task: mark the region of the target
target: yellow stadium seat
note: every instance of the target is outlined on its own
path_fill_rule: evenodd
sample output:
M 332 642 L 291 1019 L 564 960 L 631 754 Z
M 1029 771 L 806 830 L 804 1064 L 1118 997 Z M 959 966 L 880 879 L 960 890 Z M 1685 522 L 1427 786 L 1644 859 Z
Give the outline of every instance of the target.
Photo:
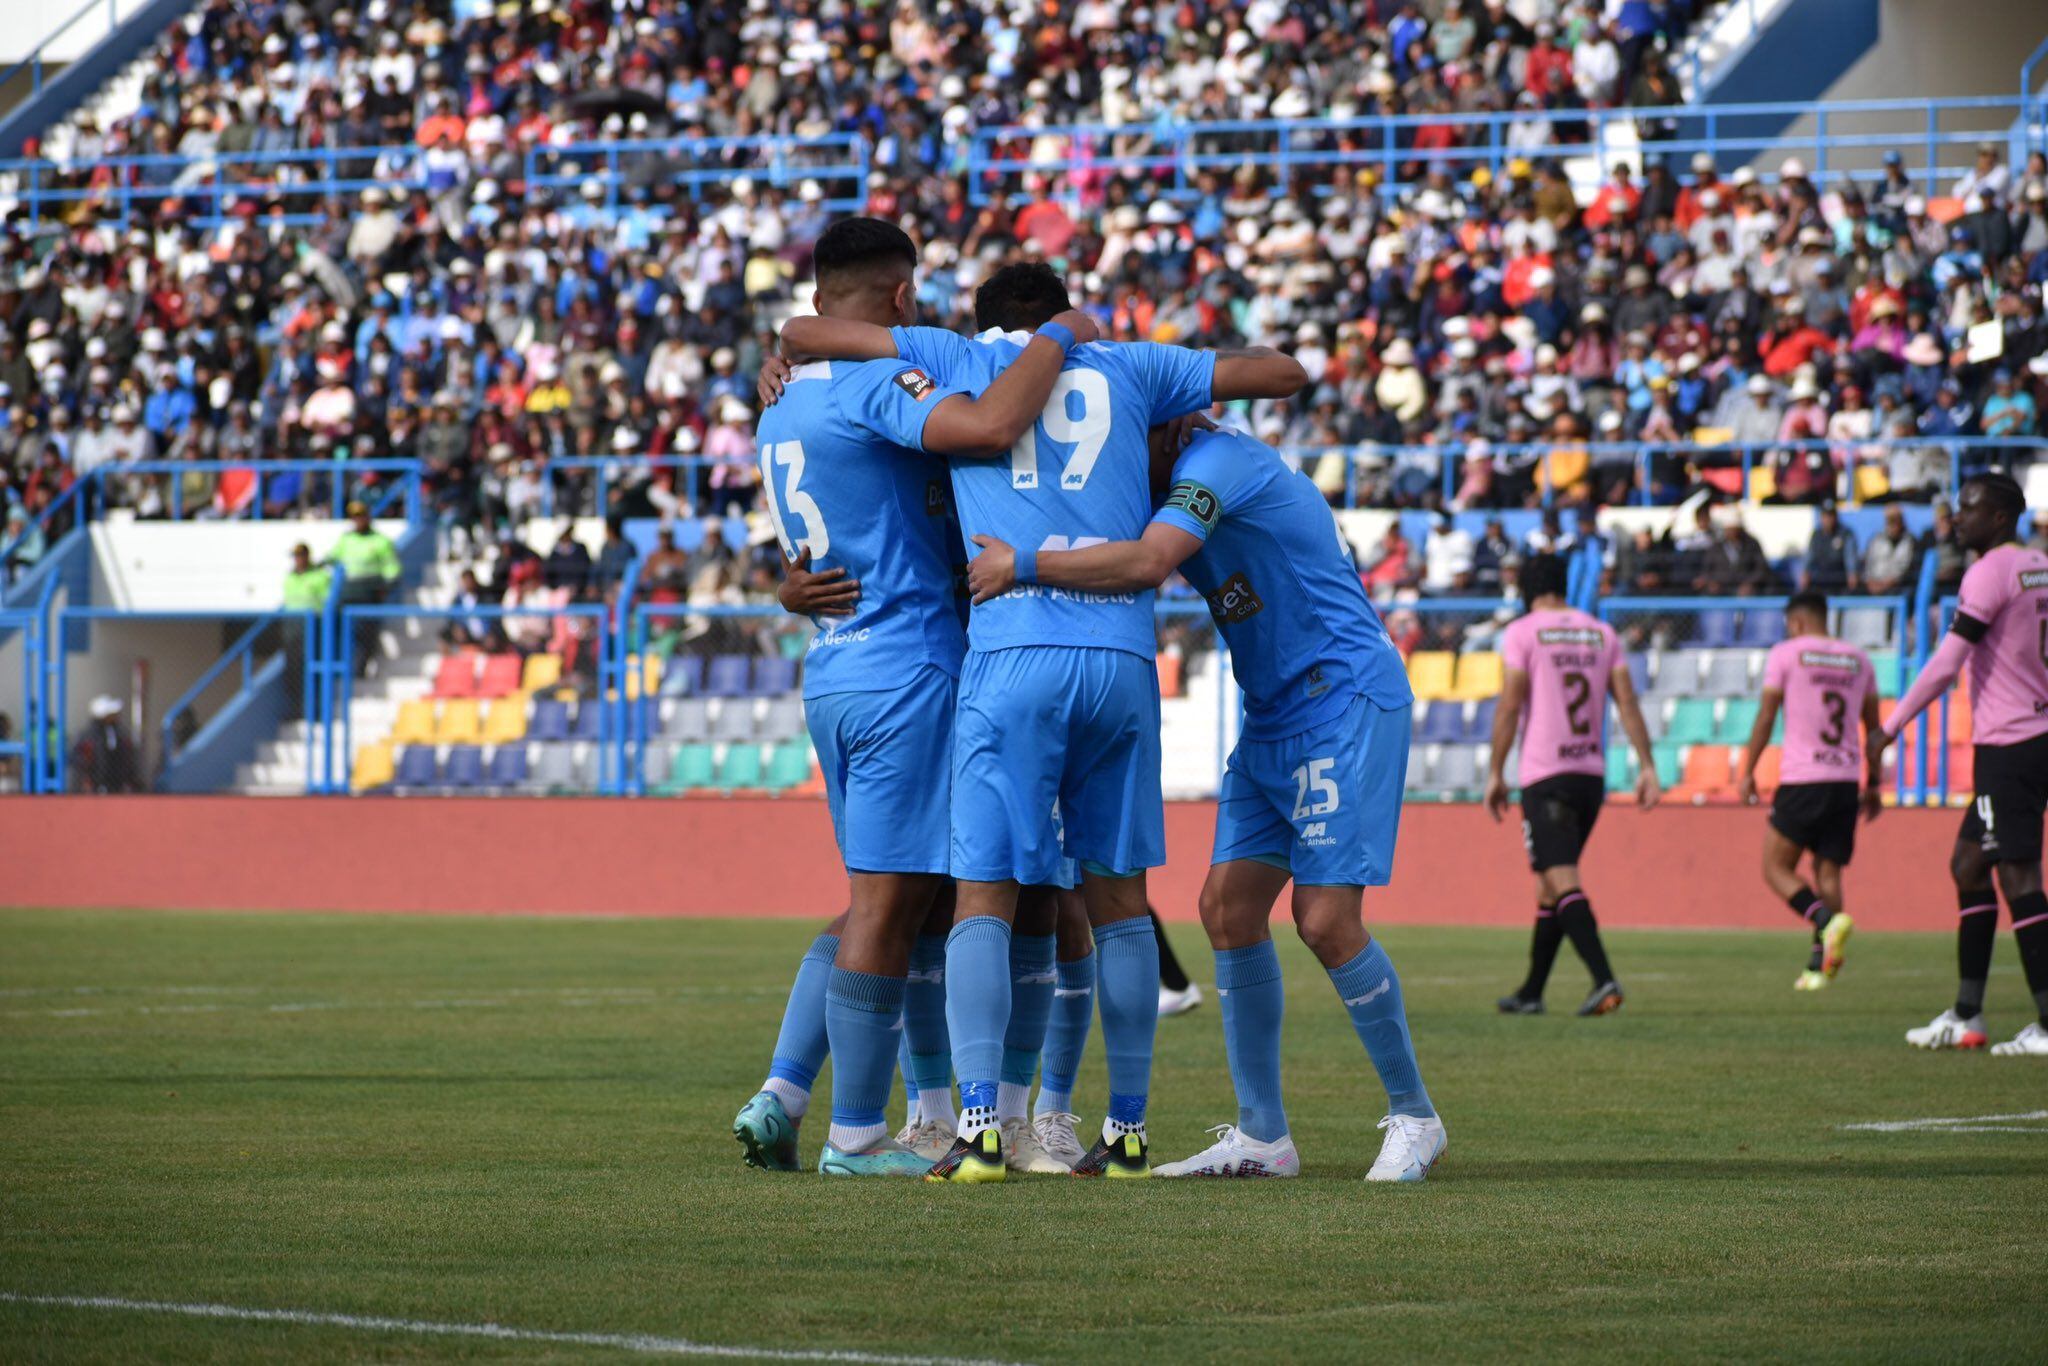
M 528 718 L 527 703 L 523 696 L 516 695 L 491 702 L 485 720 L 483 734 L 484 744 L 499 745 L 518 742 L 525 738 Z
M 653 697 L 658 695 L 663 671 L 663 657 L 650 653 L 642 659 L 641 696 Z
M 1863 503 L 1884 497 L 1890 493 L 1889 477 L 1885 468 L 1875 464 L 1862 464 L 1855 467 L 1854 488 L 1856 502 Z
M 1452 699 L 1455 659 L 1451 653 L 1439 651 L 1418 651 L 1409 657 L 1408 668 L 1411 686 L 1419 700 L 1447 700 Z
M 1477 701 L 1498 696 L 1504 684 L 1504 665 L 1501 655 L 1491 652 L 1482 652 L 1463 656 L 1458 660 L 1453 699 L 1463 701 Z
M 541 691 L 558 683 L 562 675 L 562 662 L 558 655 L 549 653 L 529 655 L 525 661 L 521 688 L 528 693 Z
M 1776 490 L 1775 473 L 1769 468 L 1760 464 L 1752 467 L 1749 489 L 1749 501 L 1754 504 L 1761 504 L 1773 496 Z
M 435 735 L 435 743 L 447 745 L 473 745 L 481 742 L 481 710 L 475 699 L 452 699 L 444 703 Z
M 395 776 L 393 752 L 390 744 L 381 742 L 359 746 L 355 759 L 351 781 L 351 789 L 357 793 L 388 785 Z
M 416 699 L 401 703 L 390 741 L 394 745 L 434 743 L 436 724 L 433 702 L 425 699 Z

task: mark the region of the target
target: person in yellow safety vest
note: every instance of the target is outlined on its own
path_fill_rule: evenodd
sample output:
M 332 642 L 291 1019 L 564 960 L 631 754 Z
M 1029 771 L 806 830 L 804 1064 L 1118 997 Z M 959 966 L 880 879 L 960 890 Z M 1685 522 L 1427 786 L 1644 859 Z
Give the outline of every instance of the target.
M 285 579 L 282 606 L 287 613 L 322 612 L 326 609 L 334 572 L 325 565 L 314 565 L 308 545 L 300 543 L 292 548 L 292 566 Z M 286 719 L 295 719 L 302 709 L 307 623 L 299 616 L 286 616 L 281 623 L 282 647 L 286 656 Z
M 343 606 L 383 604 L 400 578 L 401 566 L 392 540 L 373 528 L 366 504 L 353 500 L 346 508 L 352 528 L 343 534 L 323 563 L 338 565 L 344 575 L 340 598 Z M 375 619 L 359 621 L 355 628 L 355 665 L 358 676 L 366 672 L 373 661 L 380 633 Z

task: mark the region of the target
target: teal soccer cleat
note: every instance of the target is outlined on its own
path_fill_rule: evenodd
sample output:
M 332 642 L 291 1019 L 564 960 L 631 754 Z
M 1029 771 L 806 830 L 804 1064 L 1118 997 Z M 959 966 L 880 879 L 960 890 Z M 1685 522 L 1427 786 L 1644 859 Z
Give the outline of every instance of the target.
M 798 1123 L 789 1116 L 780 1099 L 770 1091 L 763 1091 L 752 1096 L 733 1121 L 733 1134 L 743 1148 L 743 1159 L 748 1166 L 774 1171 L 801 1171 L 797 1148 Z
M 931 1170 L 931 1163 L 893 1139 L 885 1139 L 873 1149 L 853 1153 L 843 1152 L 827 1142 L 821 1154 L 818 1170 L 823 1176 L 872 1176 L 921 1178 Z

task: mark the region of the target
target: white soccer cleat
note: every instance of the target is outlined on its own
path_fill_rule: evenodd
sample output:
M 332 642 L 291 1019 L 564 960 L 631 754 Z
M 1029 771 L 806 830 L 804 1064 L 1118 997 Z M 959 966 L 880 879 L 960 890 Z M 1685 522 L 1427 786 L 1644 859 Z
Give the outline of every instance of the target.
M 1041 1147 L 1053 1160 L 1063 1163 L 1069 1170 L 1085 1156 L 1086 1147 L 1080 1143 L 1077 1133 L 1078 1117 L 1072 1113 L 1063 1111 L 1049 1111 L 1036 1115 L 1032 1122 L 1033 1131 Z
M 1365 1180 L 1385 1182 L 1422 1182 L 1447 1148 L 1447 1135 L 1441 1118 L 1389 1115 L 1382 1119 L 1378 1127 L 1387 1131 L 1380 1154 L 1368 1172 Z
M 1804 992 L 1823 990 L 1830 985 L 1830 980 L 1825 973 L 1816 969 L 1809 969 L 1802 972 L 1793 984 L 1793 990 Z
M 1982 1015 L 1966 1019 L 1959 1017 L 1952 1008 L 1945 1010 L 1926 1026 L 1908 1030 L 1904 1036 L 1909 1045 L 1930 1050 L 1984 1048 L 1988 1042 L 1988 1036 Z
M 1204 999 L 1198 984 L 1191 982 L 1185 990 L 1176 991 L 1163 986 L 1159 989 L 1158 1004 L 1158 1014 L 1162 1018 L 1184 1014 L 1200 1006 Z
M 906 1125 L 896 1136 L 896 1141 L 929 1162 L 937 1162 L 950 1151 L 957 1135 L 953 1123 L 937 1119 L 920 1119 Z
M 2038 1022 L 2030 1022 L 2012 1040 L 1992 1046 L 1990 1052 L 1993 1056 L 2010 1057 L 2032 1056 L 2048 1058 L 2048 1029 L 2044 1029 Z
M 1010 1171 L 1027 1174 L 1070 1174 L 1073 1163 L 1060 1161 L 1040 1141 L 1031 1120 L 1023 1116 L 1011 1116 L 1000 1121 L 1005 1162 Z
M 1154 1177 L 1260 1178 L 1298 1176 L 1300 1169 L 1298 1153 L 1289 1135 L 1267 1143 L 1251 1139 L 1234 1125 L 1225 1124 L 1211 1128 L 1209 1132 L 1218 1136 L 1214 1144 L 1186 1160 L 1153 1167 Z

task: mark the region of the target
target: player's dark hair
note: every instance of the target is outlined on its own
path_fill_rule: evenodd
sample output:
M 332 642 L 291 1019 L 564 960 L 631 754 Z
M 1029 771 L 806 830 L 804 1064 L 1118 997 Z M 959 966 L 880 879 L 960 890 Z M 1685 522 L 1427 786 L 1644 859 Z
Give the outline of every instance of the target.
M 1044 262 L 1012 264 L 999 269 L 980 286 L 974 299 L 977 329 L 997 328 L 1006 331 L 1031 331 L 1072 307 L 1068 292 L 1059 274 Z
M 1810 613 L 1823 622 L 1827 620 L 1828 600 L 1824 594 L 1816 591 L 1806 590 L 1794 594 L 1788 599 L 1785 610 L 1787 616 L 1796 613 Z
M 1964 481 L 1963 487 L 1980 486 L 1994 510 L 2016 522 L 2025 511 L 2025 495 L 2017 481 L 2008 474 L 1992 471 L 1972 476 Z
M 908 234 L 892 223 L 869 217 L 852 217 L 833 224 L 819 237 L 814 250 L 814 268 L 818 284 L 825 288 L 843 288 L 848 277 L 886 265 L 900 264 L 914 271 L 918 262 L 917 251 Z
M 1564 597 L 1568 595 L 1569 575 L 1565 559 L 1551 553 L 1539 553 L 1528 558 L 1519 569 L 1518 582 L 1524 602 L 1532 603 L 1539 598 L 1549 595 Z

